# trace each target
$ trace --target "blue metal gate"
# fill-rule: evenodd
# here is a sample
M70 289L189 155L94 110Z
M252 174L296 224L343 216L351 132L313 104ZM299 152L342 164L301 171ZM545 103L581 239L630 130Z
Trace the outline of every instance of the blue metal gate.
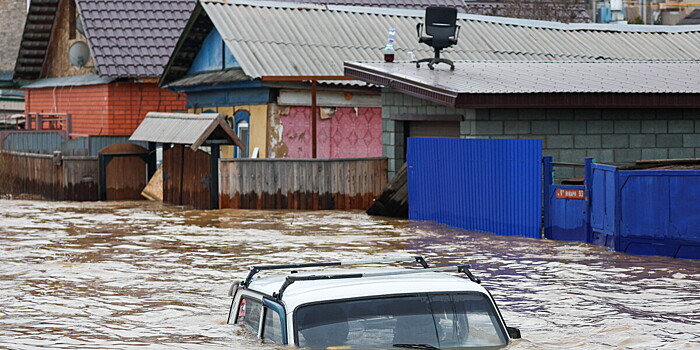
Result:
M588 201L589 195L586 194L586 189L584 185L560 185L554 184L554 163L552 157L544 157L543 161L544 169L544 185L545 189L544 194L544 234L546 238L556 240L590 242L590 217L588 207ZM592 160L591 158L585 158L586 165L590 164ZM584 166L584 164L580 164L576 166ZM572 166L570 163L565 166Z
M490 232L501 235L517 235L535 238L541 238L542 180L542 140L516 140L409 138L407 157L408 162L409 218L413 220L430 220L465 229Z
M618 174L616 167L607 165L591 163L590 177L587 176L586 183L591 190L590 208L591 216L591 222L592 238L587 242L600 245L615 249L616 215L618 202L616 199L616 193Z

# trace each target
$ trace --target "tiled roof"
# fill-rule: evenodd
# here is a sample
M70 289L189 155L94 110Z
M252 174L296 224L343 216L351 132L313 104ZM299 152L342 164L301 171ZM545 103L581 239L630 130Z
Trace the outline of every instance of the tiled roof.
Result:
M98 72L101 76L117 78L132 77L156 77L160 76L195 5L196 0L76 0L83 20L86 33Z
M678 25L693 25L700 24L700 9L696 9L678 23Z
M183 77L203 38L212 26L216 28L246 75L254 79L269 76L333 76L343 76L343 61L371 61L380 59L389 27L397 28L396 47L396 60L410 60L408 51L420 58L433 56L432 48L418 43L415 30L416 24L423 21L424 11L338 6L298 6L288 3L240 0L229 0L225 2L202 1L192 17L190 31L183 34L178 51L174 53L168 70L161 79L162 85ZM442 52L444 57L455 60L533 61L599 61L603 60L624 61L700 61L700 27L696 30L687 27L586 24L572 24L461 14L458 22L461 27L459 44Z
M26 0L0 0L0 34L0 71L10 71L14 69L18 51L22 36L22 28L24 27L26 8Z
M99 76L114 78L156 78L160 76L195 5L197 0L75 0L83 21L85 31ZM17 62L14 79L34 80L39 78L49 45L51 40L61 40L52 36L52 30L60 0L32 1L29 11L28 20L23 33L22 46Z

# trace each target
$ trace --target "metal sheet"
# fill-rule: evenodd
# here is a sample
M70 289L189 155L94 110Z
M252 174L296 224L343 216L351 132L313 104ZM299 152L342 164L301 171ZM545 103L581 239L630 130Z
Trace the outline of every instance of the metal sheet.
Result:
M637 255L658 255L674 257L700 259L700 187L700 171L670 171L619 171L619 186L618 190L619 202L619 228L615 250Z
M359 7L305 5L259 1L232 0L227 2L203 1L201 5L248 76L255 78L266 76L343 76L342 61L375 61L381 58L389 27L397 28L396 51L397 61L408 60L410 51L418 57L432 57L433 53L430 47L418 43L415 30L416 24L423 21L424 11ZM700 61L700 28L689 26L616 26L592 24L572 24L460 14L461 35L458 44L444 51L442 56L455 60L559 61L638 60L673 60Z
M554 170L552 157L544 157L543 161L544 173L544 234L546 238L556 240L570 241L589 242L589 229L590 225L588 213L588 207L589 203L585 198L585 186L581 185L558 185L553 183L553 176ZM577 196L558 195L557 192L562 190L576 192Z
M430 70L425 67L417 69L413 63L352 63L345 66L381 78L410 83L416 89L423 87L427 91L444 90L454 95L471 94L507 94L554 93L700 93L700 81L695 77L700 68L700 62L473 62L457 61L455 71L441 68Z
M616 209L616 168L612 166L597 164L593 164L591 172L591 200L590 207L591 215L592 243L609 247L614 248Z
M542 183L542 140L509 140L408 138L409 201L409 218L413 220L430 220L465 229L490 232L501 235L517 235L540 239L541 233Z
M61 149L61 145L64 139L60 132L43 132L21 131L0 131L0 140L2 140L2 149L10 151L36 152L43 153L49 153L54 150Z
M25 89L34 89L50 87L75 86L80 86L97 85L108 84L116 79L101 77L95 74L85 74L76 76L56 78L41 79L24 86Z

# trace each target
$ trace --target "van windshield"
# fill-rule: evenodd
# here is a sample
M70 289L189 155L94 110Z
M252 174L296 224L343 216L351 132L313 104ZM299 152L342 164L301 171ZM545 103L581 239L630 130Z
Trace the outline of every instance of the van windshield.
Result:
M348 346L354 349L375 349L408 348L412 346L424 346L417 348L462 349L497 349L507 345L507 337L492 303L488 297L480 293L469 294L424 294L356 300L336 301L326 303L303 306L294 313L298 346L315 349L326 349L327 347Z

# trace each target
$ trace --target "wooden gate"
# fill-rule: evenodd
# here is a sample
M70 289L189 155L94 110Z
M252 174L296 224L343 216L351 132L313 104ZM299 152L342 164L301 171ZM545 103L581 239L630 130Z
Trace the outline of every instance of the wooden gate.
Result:
M213 209L211 198L213 194L212 187L210 155L205 152L200 150L194 151L190 148L176 143L172 148L163 151L163 201L170 204L191 206L196 209Z
M98 153L100 174L100 200L144 200L140 193L146 185L148 180L147 162L149 151L143 147L130 143L119 143L101 149Z

